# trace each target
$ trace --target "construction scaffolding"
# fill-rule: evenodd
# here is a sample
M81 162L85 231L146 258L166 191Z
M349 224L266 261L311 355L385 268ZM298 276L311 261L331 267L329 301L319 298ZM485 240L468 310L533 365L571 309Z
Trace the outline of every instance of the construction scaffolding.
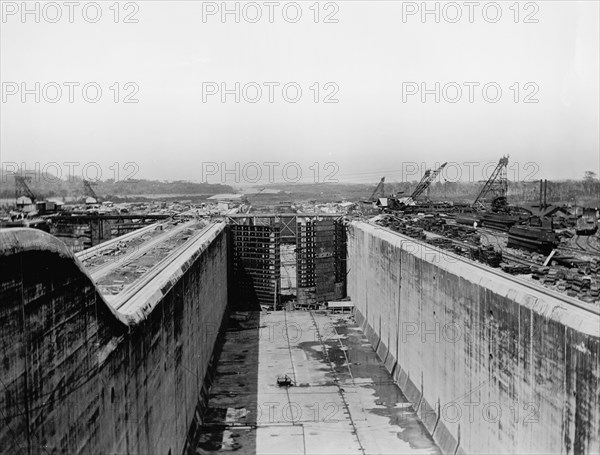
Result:
M319 219L309 218L299 218L297 228L297 303L301 306L308 306L339 299L345 297L346 265L346 242L345 229L340 219L330 218Z
M259 304L277 308L279 304L280 272L280 244L279 225L244 225L236 224L230 226L232 238L232 276L234 281L233 293L235 299L250 307Z
M233 270L234 293L240 298L252 303L277 307L280 301L281 260L280 255L282 238L288 237L285 242L296 244L296 301L299 306L310 306L346 297L346 231L342 220L343 214L288 214L239 214L226 216L232 232ZM295 236L291 243L289 237L293 232Z

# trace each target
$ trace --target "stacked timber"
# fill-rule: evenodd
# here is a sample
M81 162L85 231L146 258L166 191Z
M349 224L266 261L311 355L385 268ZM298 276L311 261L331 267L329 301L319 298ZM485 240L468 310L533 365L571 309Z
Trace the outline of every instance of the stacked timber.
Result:
M429 239L426 242L437 247L446 249L451 247L453 243L450 239L442 237L437 237Z
M446 225L446 221L438 216L433 217L427 217L419 219L414 224L422 228L427 231L437 233L443 232L444 228Z
M600 263L597 259L587 264L574 269L569 269L563 266L543 267L532 268L532 278L549 287L583 301L600 305Z
M530 266L522 265L509 264L505 264L502 266L502 270L507 273L514 275L525 274L530 274L532 271Z
M425 232L424 232L423 228L412 226L405 226L403 234L404 234L410 237L421 240L425 240L426 238Z
M500 267L500 263L502 262L502 254L500 251L496 251L493 246L490 245L486 246L481 246L476 249L472 249L473 254L472 259L479 261L488 265L495 268Z
M450 238L468 242L474 245L480 245L480 237L477 233L476 229L469 227L462 226L458 225L446 225L443 232L445 236Z

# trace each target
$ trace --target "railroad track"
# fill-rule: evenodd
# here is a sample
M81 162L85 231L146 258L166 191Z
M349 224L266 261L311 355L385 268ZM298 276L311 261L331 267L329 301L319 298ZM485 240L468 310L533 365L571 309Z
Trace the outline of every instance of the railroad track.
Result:
M488 243L496 247L501 250L502 254L503 261L507 262L508 261L521 265L538 267L544 265L537 262L528 260L514 254L507 252L505 247L501 244L500 239L505 240L508 235L502 235L502 233L497 232L488 228L479 228L478 231L480 234L485 236L488 240ZM491 242L489 239L491 237L495 238L495 242Z
M597 246L592 245L592 237L594 236L587 236L586 239L586 243L590 250L592 250L592 253L596 254L600 254L600 248L596 247Z
M600 256L600 250L592 248L592 250L583 250L579 248L575 248L563 246L561 246L557 248L560 251L570 252L588 255L595 256Z
M95 281L104 276L118 266L122 266L127 264L144 253L150 250L150 246L154 246L159 239L177 232L172 229L164 230L164 227L167 226L179 217L193 215L193 209L176 214L165 220L158 222L116 238L108 242L103 243L77 254L77 257L83 262L91 258L105 249L111 247L115 244L134 238L149 232L154 231L157 227L162 226L164 232L157 237L139 246L134 246L132 252L111 258L105 262L94 267L86 268ZM183 223L183 224L195 222L191 220ZM182 226L176 228L178 231Z
M185 222L171 229L168 229L151 240L133 249L133 251L122 256L115 258L118 260L109 260L104 263L90 269L89 270L93 280L96 282L116 269L127 265L151 250L167 238L168 238L184 230L192 227L196 222L195 220L191 221Z
M515 255L503 251L502 253L503 257L512 262L523 265L530 266L539 267L544 265L536 262L521 258Z
M498 241L498 246L501 248L503 257L512 262L523 265L530 266L539 267L543 266L543 263L532 261L521 257L506 251L506 248L500 247L500 243ZM506 238L506 235L502 235L488 229L481 229L482 233L487 236L492 236L498 238L502 237ZM573 250L579 252L581 250ZM560 247L558 250L560 251Z
M485 229L481 228L483 229L478 229L477 231L480 235L484 235L488 240L488 244L489 243L493 245L497 245L502 251L505 248L501 246L500 241L501 236L499 235L494 231L492 231L488 229ZM496 242L490 242L489 239L490 237L494 238ZM503 240L505 240L507 236L505 236Z
M315 331L325 360L329 366L330 372L338 389L338 393L342 402L344 409L344 414L346 414L353 430L352 432L362 454L366 453L365 449L360 439L356 424L352 416L349 404L345 396L344 391L341 385L340 379L334 364L329 355L329 352L321 334L313 312L310 310L310 314ZM354 382L349 365L348 369L353 382Z
M128 307L134 297L138 295L141 291L145 289L147 284L151 281L166 269L168 265L172 263L173 259L177 257L187 250L199 245L205 241L205 234L216 224L212 223L206 226L199 232L193 235L187 240L173 250L156 264L146 273L118 294L113 304L116 309L122 311ZM190 222L194 223L195 221Z
M589 255L594 256L600 256L600 249L594 246L591 241L591 236L581 236L576 236L574 240L575 245L577 245L577 248L565 246L559 246L558 249L560 251L571 252ZM585 246L580 243L582 238L583 237Z
M506 252L506 249L501 246L498 241L496 244L489 242L492 245L497 246L501 250L502 254L502 259L504 263L509 261L521 265L539 267L543 265L537 262L528 260L518 256L511 253ZM484 232L482 232L483 235L488 236L490 235L496 237L495 234L491 234Z

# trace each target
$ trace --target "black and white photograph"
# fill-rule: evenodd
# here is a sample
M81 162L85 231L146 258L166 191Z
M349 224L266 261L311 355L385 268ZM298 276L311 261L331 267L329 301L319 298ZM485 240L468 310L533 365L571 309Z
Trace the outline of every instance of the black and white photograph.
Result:
M600 0L403 1L399 0L134 0L0 1L0 455L498 455L600 455Z

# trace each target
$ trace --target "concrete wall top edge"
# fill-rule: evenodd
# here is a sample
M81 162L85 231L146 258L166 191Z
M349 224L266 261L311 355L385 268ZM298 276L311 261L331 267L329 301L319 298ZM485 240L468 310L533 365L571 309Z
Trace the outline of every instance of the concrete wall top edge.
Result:
M118 321L127 326L135 326L147 318L156 306L194 262L225 229L227 223L219 222L209 225L192 239L194 243L180 255L176 257L165 267L148 281L144 283L143 288L129 299L106 299L99 290L95 291L101 302ZM0 256L14 255L30 251L50 251L62 258L70 258L84 275L96 286L88 271L75 254L59 239L40 230L27 228L0 229Z
M75 257L69 249L64 243L57 238L43 231L30 228L10 228L8 229L0 229L0 255L7 256L29 251L44 250L52 251L56 253L61 257Z
M195 261L226 228L226 223L220 222L209 225L193 239L189 247L183 253L176 257L154 277L143 285L142 289L130 298L121 300L116 300L111 304L118 308L118 312L132 325L137 324L148 318L152 311L161 300L185 273Z
M488 271L468 260L452 254L441 253L430 245L371 224L354 221L352 227L381 239L402 250L417 256L423 261L433 264L443 270L458 276L467 281L480 285L494 293L505 297L510 294L510 299L530 309L538 314L593 337L600 338L600 316L568 303L547 293L542 289L536 290L508 276L504 277L492 271Z
M12 228L8 229L0 229L0 256L16 255L33 251L46 251L51 252L64 259L71 259L80 271L95 285L90 275L83 265L65 244L61 240L50 234L37 229L27 228ZM115 310L106 300L99 291L96 291L97 297L100 301L119 322L125 325L129 324L126 318Z
M191 437L197 433L209 389L214 353L227 303L227 244L226 224L213 223L186 234L184 240L147 265L146 281L149 302L158 296L161 303L147 306L138 316L147 318L141 324L114 308L79 260L61 240L40 230L28 229L0 230L0 271L3 281L0 296L0 349L3 361L0 374L3 389L0 395L0 453L59 453L86 454L185 453Z

